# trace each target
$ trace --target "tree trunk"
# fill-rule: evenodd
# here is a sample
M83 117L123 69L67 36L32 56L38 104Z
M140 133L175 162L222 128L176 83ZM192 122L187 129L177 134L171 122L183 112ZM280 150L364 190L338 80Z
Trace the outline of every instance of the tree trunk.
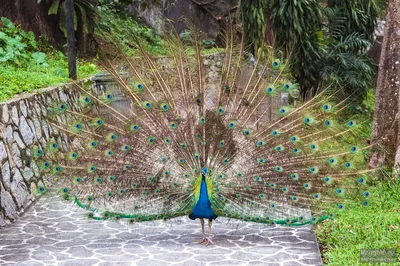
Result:
M372 133L372 143L379 143L385 149L380 149L378 145L374 147L372 155L370 159L370 166L375 167L382 165L392 167L395 163L400 161L400 142L399 129L400 123L398 123L400 111L399 99L400 71L400 0L389 0L388 10L386 18L386 25L379 66L376 90L376 100ZM396 153L396 146L397 148L397 156Z
M69 78L73 79L77 79L76 66L76 45L74 25L74 7L73 0L66 0L65 4L66 12L66 23L67 33L68 55L68 62L69 74Z
M49 16L48 11L51 5L50 1L43 1L39 5L36 0L0 0L0 17L8 17L14 24L20 24L22 29L26 31L32 31L37 36L45 36L48 41L54 46L57 47L64 40L62 32L59 29L59 20L57 16Z

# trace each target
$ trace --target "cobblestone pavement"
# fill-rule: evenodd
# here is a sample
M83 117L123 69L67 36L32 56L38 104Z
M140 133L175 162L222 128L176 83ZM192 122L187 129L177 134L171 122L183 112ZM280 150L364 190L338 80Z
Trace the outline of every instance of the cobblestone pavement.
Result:
M184 218L163 222L152 222L130 225L109 221L92 221L83 216L84 212L74 205L54 197L43 197L22 217L15 223L0 229L0 265L70 265L74 266L83 265L187 265L191 266L202 265L277 265L281 266L310 265L322 265L315 235L309 226L299 227L274 227L218 218L213 224L213 239L215 246L203 246L196 243L201 237L200 222Z

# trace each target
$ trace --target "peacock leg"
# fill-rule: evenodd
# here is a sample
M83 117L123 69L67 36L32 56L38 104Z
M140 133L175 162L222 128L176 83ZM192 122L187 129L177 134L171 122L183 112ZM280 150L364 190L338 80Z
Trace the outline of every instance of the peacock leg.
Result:
M202 239L197 243L202 244L207 241L206 237L205 236L204 223L204 219L202 218L200 218L200 220L202 228Z
M215 244L211 239L211 234L212 220L209 220L208 225L209 230L208 231L208 238L206 240L205 246L207 246L211 244L211 245L215 245Z

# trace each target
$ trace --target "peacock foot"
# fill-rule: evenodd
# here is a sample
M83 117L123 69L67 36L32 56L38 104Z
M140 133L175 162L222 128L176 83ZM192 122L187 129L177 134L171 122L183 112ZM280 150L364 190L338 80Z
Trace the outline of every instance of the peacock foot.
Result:
M206 242L207 240L207 238L203 237L199 242L198 240L198 244L202 244Z
M207 246L210 245L215 245L215 244L212 240L207 238L203 238L202 240L197 243Z

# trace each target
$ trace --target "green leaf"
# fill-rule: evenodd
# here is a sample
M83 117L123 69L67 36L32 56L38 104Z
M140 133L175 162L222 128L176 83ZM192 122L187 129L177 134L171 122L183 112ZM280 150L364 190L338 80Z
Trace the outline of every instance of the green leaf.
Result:
M36 52L32 54L32 58L34 62L38 65L42 65L46 64L46 60L45 62L46 55L44 53L40 52Z
M7 19L9 18L3 17L1 19L2 23L6 28L10 29L10 30L15 28L15 27L11 21L12 20Z
M60 0L55 0L51 6L48 12L48 16L49 15L55 14L54 15L58 13L59 6L60 4Z

